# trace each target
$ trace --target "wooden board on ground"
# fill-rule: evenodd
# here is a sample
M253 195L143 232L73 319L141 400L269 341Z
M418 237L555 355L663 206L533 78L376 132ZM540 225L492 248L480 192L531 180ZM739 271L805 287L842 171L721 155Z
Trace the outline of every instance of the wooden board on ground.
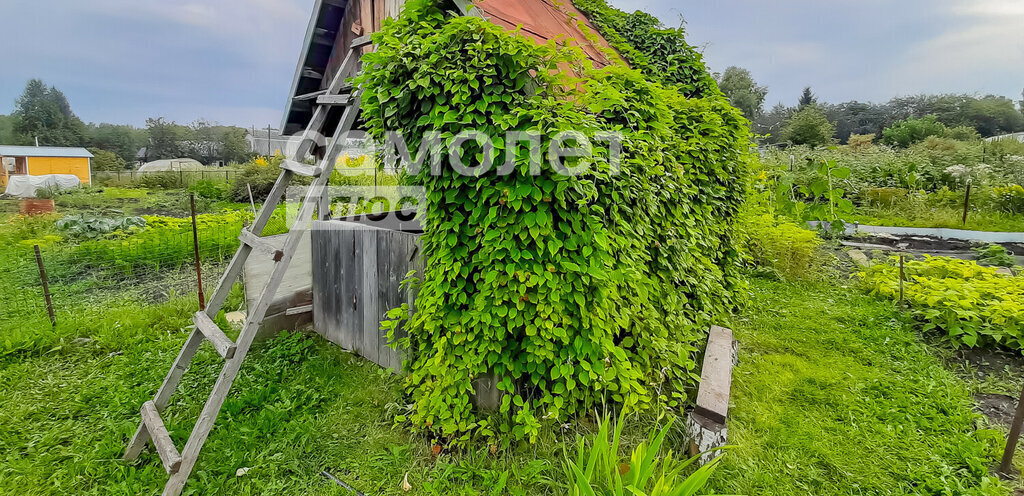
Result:
M707 348L705 354L695 410L696 413L710 420L724 425L727 418L731 384L731 378L733 363L733 335L731 330L720 326L712 326L710 331Z

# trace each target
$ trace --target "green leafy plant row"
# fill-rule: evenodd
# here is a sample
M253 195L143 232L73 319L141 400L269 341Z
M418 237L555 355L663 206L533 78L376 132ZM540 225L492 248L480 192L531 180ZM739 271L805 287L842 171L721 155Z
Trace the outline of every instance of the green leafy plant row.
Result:
M921 324L923 330L944 332L954 343L970 346L995 345L1020 350L1024 344L1024 278L998 274L995 268L981 266L974 262L944 257L926 257L923 261L905 261L904 297L909 306L913 318ZM892 258L889 263L875 265L859 274L863 286L872 293L891 299L899 299L899 275L898 258Z
M364 57L361 83L367 131L382 142L388 131L401 131L411 151L417 150L430 133L438 133L441 145L450 145L461 131L476 130L494 137L493 162L515 164L510 174L458 175L446 162L437 175L427 167L404 179L425 189L423 251L428 261L413 315L400 342L411 351L407 384L412 406L407 418L414 428L453 444L465 443L473 433L533 441L545 426L557 425L607 399L630 410L654 407L682 408L697 377L694 355L713 317L736 306L742 284L731 222L743 201L750 140L744 118L721 95L691 98L677 86L664 86L620 64L594 71L578 50L552 44L542 45L476 17L450 17L451 6L424 0L409 1L402 15L373 36L377 51ZM613 166L607 147L595 146L593 157L565 159L584 173L563 175L544 159L538 175L531 172L531 147L502 139L510 132L533 132L541 137L540 156L547 157L554 134L571 129L593 138L609 130L623 135L621 159ZM503 395L497 416L481 413L471 404L475 380L493 378ZM462 148L463 166L479 165L485 151L472 141ZM571 77L558 69L565 64L579 68L583 78ZM396 320L407 316L405 308L390 313Z

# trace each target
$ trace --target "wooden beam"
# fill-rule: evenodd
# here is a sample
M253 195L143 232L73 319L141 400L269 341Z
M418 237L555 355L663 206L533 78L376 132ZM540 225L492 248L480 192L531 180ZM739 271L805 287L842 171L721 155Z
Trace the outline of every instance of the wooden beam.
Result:
M168 474L174 474L179 470L181 462L181 457L178 451L174 445L155 405L154 401L151 400L144 403L140 410L143 423L149 433L155 447Z
M350 95L342 95L344 94L332 95L327 94L317 96L316 103L320 105L345 106L350 104L351 100Z
M302 71L302 76L315 79L323 79L323 74L312 69L308 68L304 68Z
M354 39L351 44L351 49L361 48L368 45L372 44L371 35L365 35Z
M220 355L225 359L229 359L233 357L236 349L235 343L230 340L210 317L203 311L199 311L194 316L194 322L196 326L211 343Z
M327 93L327 89L317 91L296 96L293 99L293 101L301 101L314 100L318 97Z
M727 418L731 385L733 338L732 330L723 327L712 326L710 331L701 374L701 381L699 386L695 413L720 424L724 425Z
M247 229L242 229L239 236L240 241L244 244L249 246L253 249L264 253L271 256L276 262L280 259L282 252L259 236L256 235Z
M316 177L320 175L321 171L319 167L309 165L293 160L286 159L281 164L281 168L289 170L294 173L308 177Z

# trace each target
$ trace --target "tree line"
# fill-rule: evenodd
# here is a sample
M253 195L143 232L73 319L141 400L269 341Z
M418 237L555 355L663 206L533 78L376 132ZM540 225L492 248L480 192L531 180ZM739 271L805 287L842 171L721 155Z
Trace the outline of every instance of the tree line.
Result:
M15 102L14 110L11 115L0 115L0 144L17 145L31 145L54 146L86 147L94 154L93 170L124 170L133 168L138 160L145 161L179 158L191 158L205 164L221 162L225 164L244 162L251 158L245 129L233 126L221 126L201 119L185 126L161 117L147 119L145 129L129 125L85 123L75 115L66 96L56 87L46 85L41 79L31 79L27 84L22 94Z
M953 135L960 138L985 137L1024 131L1024 100L1016 102L1009 98L995 95L945 94L896 97L884 103L851 101L836 104L819 102L809 86L803 89L796 106L789 106L779 103L765 112L764 103L768 89L757 84L748 70L734 66L728 68L717 77L720 89L730 100L752 123L752 130L762 137L762 142L819 145L834 141L845 145L852 135L872 135L881 140L885 130L899 122L919 119L930 116Z

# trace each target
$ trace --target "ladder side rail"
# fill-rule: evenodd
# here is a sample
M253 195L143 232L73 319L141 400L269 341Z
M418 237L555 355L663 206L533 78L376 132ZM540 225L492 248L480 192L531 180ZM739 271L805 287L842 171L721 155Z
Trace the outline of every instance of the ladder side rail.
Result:
M224 402L257 333L263 317L271 304L302 238L302 232L312 220L313 210L318 203L315 198L321 195L335 164L334 152L344 132L339 132L331 141L328 152L323 161L324 174L315 179L309 190L289 233L283 249L285 255L276 266L253 311L236 343L237 348L233 357L227 361L221 372L206 404L181 454L182 459L180 467L176 473L172 474L163 492L163 496L178 496L183 488L194 466ZM354 105L346 109L340 128L347 131L351 126L359 109L359 99Z

